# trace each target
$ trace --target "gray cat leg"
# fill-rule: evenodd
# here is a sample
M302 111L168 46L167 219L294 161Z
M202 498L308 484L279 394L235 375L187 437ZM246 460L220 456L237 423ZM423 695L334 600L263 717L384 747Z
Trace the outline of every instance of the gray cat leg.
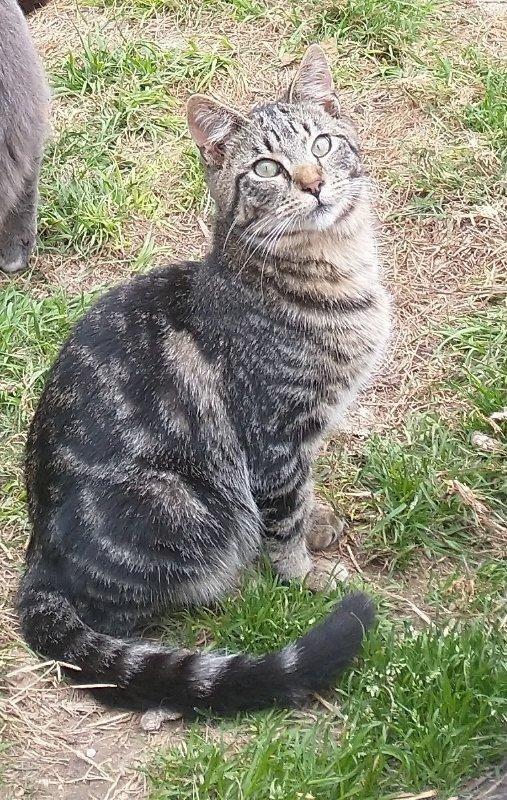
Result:
M27 266L31 252L35 243L37 227L38 178L39 172L38 167L32 177L26 180L23 192L15 206L7 215L0 231L0 270L9 273L14 273L23 269Z
M346 572L340 565L323 563L313 563L307 544L314 519L314 496L310 483L299 488L290 490L274 497L266 498L261 505L263 514L264 528L263 534L265 546L271 561L278 575L284 580L300 579L311 589L316 591L334 587L338 581L346 578Z

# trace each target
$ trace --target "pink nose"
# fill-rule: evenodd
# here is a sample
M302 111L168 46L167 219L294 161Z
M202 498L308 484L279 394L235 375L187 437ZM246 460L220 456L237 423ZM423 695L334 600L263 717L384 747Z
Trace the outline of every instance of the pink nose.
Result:
M296 167L293 174L294 182L299 186L301 190L310 193L315 196L318 196L323 185L324 181L321 167L313 164L306 165L301 165Z

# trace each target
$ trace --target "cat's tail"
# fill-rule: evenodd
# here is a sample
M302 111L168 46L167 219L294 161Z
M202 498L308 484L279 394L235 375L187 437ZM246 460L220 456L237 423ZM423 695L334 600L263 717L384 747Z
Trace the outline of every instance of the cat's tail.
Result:
M374 623L374 611L370 599L360 592L347 595L324 620L295 642L279 650L262 656L234 655L195 652L169 648L148 640L122 640L96 632L82 622L77 613L64 596L53 590L30 587L25 586L18 601L25 638L31 647L45 656L74 666L79 669L63 669L69 677L90 689L96 698L107 705L140 710L163 708L189 716L197 710L209 710L224 715L276 705L287 706L304 698L308 693L328 687L351 662L360 649L364 633Z

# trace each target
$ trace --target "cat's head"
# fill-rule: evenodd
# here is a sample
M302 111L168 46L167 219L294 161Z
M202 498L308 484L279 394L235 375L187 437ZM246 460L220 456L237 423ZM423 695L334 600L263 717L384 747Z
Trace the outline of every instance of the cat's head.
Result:
M218 216L227 223L251 231L254 238L271 235L276 242L279 234L330 230L350 215L364 194L365 181L361 174L361 165L355 131L350 121L341 116L331 72L324 53L319 46L313 45L307 51L285 98L279 101L255 106L246 116L204 96L195 95L188 101L188 121L190 131L201 153L211 193L217 205Z

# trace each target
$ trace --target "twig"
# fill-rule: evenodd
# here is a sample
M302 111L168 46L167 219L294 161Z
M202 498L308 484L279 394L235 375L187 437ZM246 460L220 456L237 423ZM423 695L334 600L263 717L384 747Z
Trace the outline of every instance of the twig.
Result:
M432 625L433 623L430 617L423 611L419 608L409 599L400 595L390 592L384 590L384 594L392 598L402 602L408 605L420 619L424 621L427 625Z
M359 565L349 545L347 544L346 543L346 548L349 556L354 566L359 574L364 575L364 573L362 569Z

